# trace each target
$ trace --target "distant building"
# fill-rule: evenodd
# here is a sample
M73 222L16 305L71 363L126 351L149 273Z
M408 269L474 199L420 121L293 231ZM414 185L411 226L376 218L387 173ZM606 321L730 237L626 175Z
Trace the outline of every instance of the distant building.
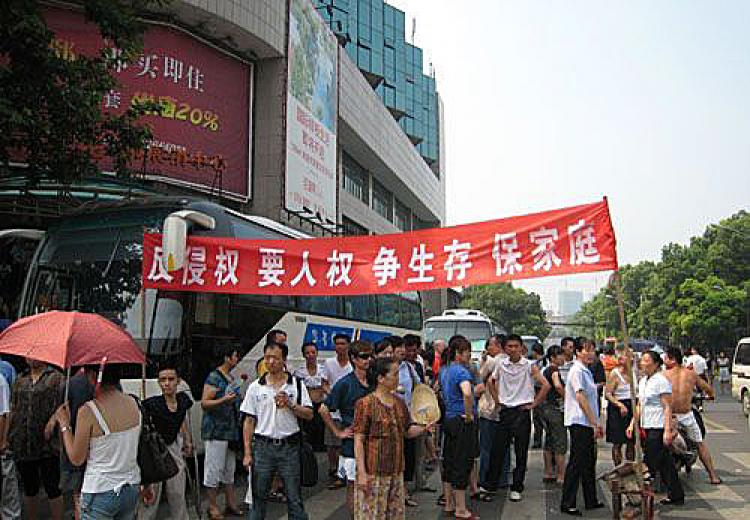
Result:
M563 316L573 316L579 311L583 303L583 291L567 290L562 290L558 292L558 302L559 314Z

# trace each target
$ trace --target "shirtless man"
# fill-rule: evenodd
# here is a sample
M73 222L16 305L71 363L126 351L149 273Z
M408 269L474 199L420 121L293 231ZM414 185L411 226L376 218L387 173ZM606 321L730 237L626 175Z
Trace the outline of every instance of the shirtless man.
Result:
M706 445L692 410L691 403L693 392L696 386L712 400L715 396L714 391L703 378L697 375L695 371L682 366L683 358L682 352L674 347L669 347L666 352L665 364L667 369L665 374L672 386L672 410L679 424L685 428L690 439L697 444L699 457L709 474L711 484L721 484L721 479L717 476L710 453Z

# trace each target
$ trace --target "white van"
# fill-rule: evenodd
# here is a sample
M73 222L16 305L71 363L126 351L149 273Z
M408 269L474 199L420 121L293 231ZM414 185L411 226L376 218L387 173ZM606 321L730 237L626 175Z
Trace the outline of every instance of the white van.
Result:
M741 402L744 414L750 417L750 336L742 339L738 342L733 361L732 372L732 396Z

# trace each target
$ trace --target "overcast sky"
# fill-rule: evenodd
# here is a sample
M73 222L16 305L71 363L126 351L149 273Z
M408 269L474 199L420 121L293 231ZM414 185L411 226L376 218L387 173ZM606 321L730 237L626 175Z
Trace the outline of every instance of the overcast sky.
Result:
M608 195L617 238L620 264L659 259L661 246L668 242L686 242L690 236L702 233L705 227L750 205L750 1L640 0L617 1L533 0L388 0L406 12L407 42L411 37L412 18L416 18L415 44L425 49L425 70L432 61L445 109L448 224L472 222L590 202ZM518 284L540 293L547 308L556 308L558 288L582 289L590 296L608 277L581 275Z

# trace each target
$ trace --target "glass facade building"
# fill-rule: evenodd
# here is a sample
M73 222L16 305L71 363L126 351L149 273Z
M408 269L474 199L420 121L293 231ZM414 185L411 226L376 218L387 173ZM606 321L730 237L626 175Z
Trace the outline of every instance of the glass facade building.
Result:
M405 41L405 13L381 0L312 0L318 11L334 33L349 56L357 65L428 165L432 166L439 159L438 110L434 75L424 75L423 50ZM438 168L432 168L437 175Z

